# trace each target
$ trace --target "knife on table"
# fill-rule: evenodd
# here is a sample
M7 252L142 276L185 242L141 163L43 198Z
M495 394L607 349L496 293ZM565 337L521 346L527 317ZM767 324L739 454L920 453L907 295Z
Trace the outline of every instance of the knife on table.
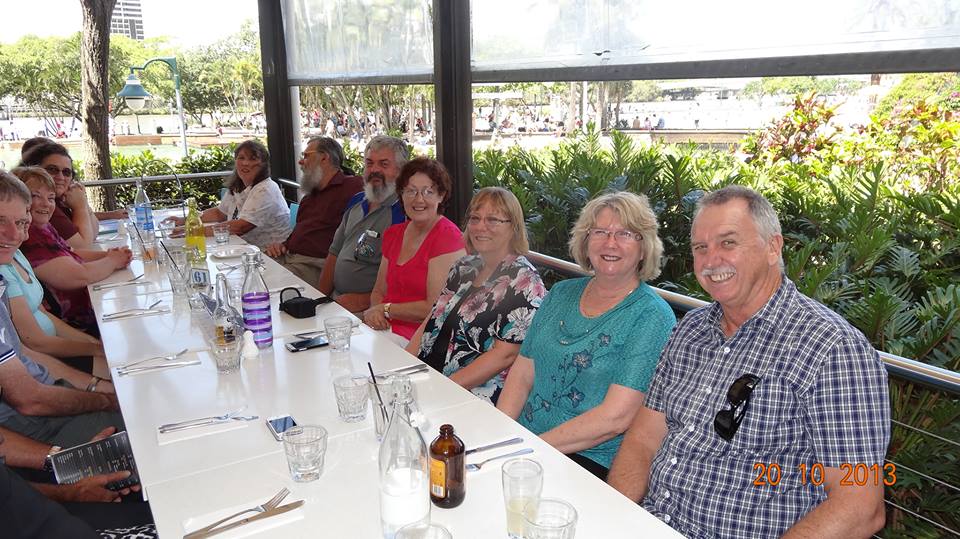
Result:
M185 535L183 539L200 539L208 537L263 519L268 518L285 513L304 505L305 500L299 500L255 515L214 529L204 533L197 534L193 533Z

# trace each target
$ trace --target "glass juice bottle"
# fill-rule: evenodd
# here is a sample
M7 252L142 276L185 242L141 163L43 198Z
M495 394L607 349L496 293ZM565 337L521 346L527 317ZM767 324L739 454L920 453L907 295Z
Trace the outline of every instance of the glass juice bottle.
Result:
M429 449L430 457L430 499L437 506L443 508L451 508L456 507L462 503L465 497L465 446L460 438L455 435L453 425L445 424L440 427L440 434L431 444Z
M196 249L199 257L205 261L206 257L205 233L196 201L195 197L191 197L187 199L188 210L188 214L185 221L185 243L187 251L191 248Z

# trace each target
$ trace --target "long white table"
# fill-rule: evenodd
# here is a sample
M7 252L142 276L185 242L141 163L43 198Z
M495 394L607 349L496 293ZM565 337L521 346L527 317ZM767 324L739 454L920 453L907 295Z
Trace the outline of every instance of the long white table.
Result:
M350 314L333 302L319 307L317 317L299 320L277 311L278 297L272 294L274 345L256 360L245 362L240 371L221 376L207 353L204 314L190 311L184 299L174 298L155 263L134 262L129 269L117 272L104 282L119 282L143 272L150 284L90 292L97 315L149 304L159 298L171 313L99 323L109 365L189 349L183 359L200 359L200 365L129 376L113 376L146 496L149 500L161 538L178 537L231 512L264 502L284 485L292 491L286 502L302 499L308 503L295 511L228 532L222 536L376 538L380 535L377 452L371 413L363 422L345 423L339 419L331 379L344 373L366 374L368 360L378 372L419 362L384 335L361 325L348 358L335 358L324 348L292 354L282 346L293 334L320 328L324 317ZM442 423L451 423L468 447L521 435L525 443L468 457L470 463L527 446L545 468L544 496L562 497L578 509L577 538L636 536L679 537L677 533L488 404L434 371L414 377L417 402L429 421L424 433L428 444ZM500 484L500 461L468 474L466 500L460 507L448 510L432 507L432 519L447 526L457 539L505 537L506 523ZM330 432L324 474L317 482L302 484L291 481L282 448L265 427L266 417L291 413L300 424L321 424ZM261 418L229 431L193 432L197 437L160 443L156 429L159 424L222 413L240 408ZM302 286L310 298L321 294L265 256L264 275L269 287Z

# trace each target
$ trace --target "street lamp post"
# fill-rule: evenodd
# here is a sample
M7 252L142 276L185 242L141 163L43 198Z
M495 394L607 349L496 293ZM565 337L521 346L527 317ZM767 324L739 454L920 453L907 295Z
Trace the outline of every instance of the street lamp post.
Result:
M180 89L181 80L175 57L158 57L148 61L142 66L132 66L124 87L117 95L124 98L127 105L134 111L141 110L145 105L146 98L151 97L135 74L136 71L144 71L149 64L158 61L164 63L172 70L175 89L175 96L179 117L181 145L183 149L184 157L188 157L188 151L186 137L186 126Z

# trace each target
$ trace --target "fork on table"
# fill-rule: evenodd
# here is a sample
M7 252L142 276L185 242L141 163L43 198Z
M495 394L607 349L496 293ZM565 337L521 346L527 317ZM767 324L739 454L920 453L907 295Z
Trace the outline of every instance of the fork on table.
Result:
M221 525L241 515L252 512L262 513L275 508L289 495L290 491L286 488L282 488L273 498L262 504L234 513L200 529L194 531L184 536L184 539L191 539L200 537Z

